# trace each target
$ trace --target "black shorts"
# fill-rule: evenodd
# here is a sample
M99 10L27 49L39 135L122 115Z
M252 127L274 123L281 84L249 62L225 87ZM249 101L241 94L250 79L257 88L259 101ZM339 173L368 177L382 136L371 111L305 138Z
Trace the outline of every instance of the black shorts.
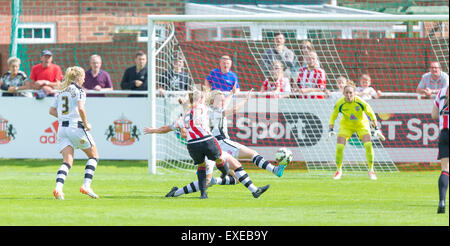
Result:
M445 129L440 132L438 146L439 151L438 156L438 160L442 159L443 158L449 158L449 133L448 129Z
M210 160L214 161L221 157L221 153L222 155L219 145L214 137L210 138L210 139L198 142L196 141L200 141L195 139L193 143L188 142L187 147L189 153L191 157L194 161L194 164L197 165L205 162L205 157L206 157Z

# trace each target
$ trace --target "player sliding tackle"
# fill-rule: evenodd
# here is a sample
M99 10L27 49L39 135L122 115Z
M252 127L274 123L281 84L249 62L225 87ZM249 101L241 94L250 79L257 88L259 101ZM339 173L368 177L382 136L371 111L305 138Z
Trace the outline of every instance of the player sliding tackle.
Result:
M249 99L250 94L252 90L251 89L246 98L231 108L228 107L235 92L236 88L234 88L229 95L225 96L223 92L218 90L213 90L210 94L208 102L210 106L210 124L213 136L217 139L221 149L231 154L235 158L240 160L245 159L251 159L255 165L272 173L280 177L282 176L286 165L281 165L275 166L265 159L254 150L231 140L228 133L227 121L226 117L231 116L237 113L237 111L245 105Z
M374 135L384 142L385 138L382 133L378 128L376 115L369 104L359 97L355 95L355 87L351 85L346 85L344 88L344 97L340 98L335 104L334 109L329 121L329 132L328 139L336 134L334 131L334 123L340 112L343 116L340 123L339 132L337 133L336 159L337 171L333 179L340 179L342 176L342 166L345 144L355 131L361 139L364 145L369 171L369 175L370 179L375 180L377 179L373 167L374 158L373 149L370 132L370 123L369 119L372 120L375 130Z
M221 178L226 179L228 170L225 164L227 161L231 163L230 167L234 170L236 175L240 182L246 186L256 199L269 188L269 185L262 187L256 187L251 180L240 164L236 165L236 161L232 156L222 153L217 141L211 134L209 130L209 125L208 110L204 103L205 99L205 95L199 91L195 91L189 94L189 101L190 103L189 110L173 124L154 129L146 127L144 129L144 134L166 133L179 128L182 135L186 134L188 142L187 147L190 155L194 161L194 165L198 165L197 173L198 179L198 189L201 193L200 199L207 199L206 191L207 185L206 166L205 159L214 160L218 169L222 172Z

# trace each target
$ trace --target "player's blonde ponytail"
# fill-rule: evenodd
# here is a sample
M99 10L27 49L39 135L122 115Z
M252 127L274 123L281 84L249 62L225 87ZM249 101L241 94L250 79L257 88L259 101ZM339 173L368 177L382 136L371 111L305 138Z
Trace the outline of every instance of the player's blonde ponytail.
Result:
M192 100L191 102L192 106L195 106L204 95L201 90L194 89L194 91L192 93Z
M214 90L210 92L208 96L207 101L206 101L208 105L213 105L214 103L215 97L218 95L224 95L224 93L222 91L218 90Z
M63 90L67 88L71 83L77 83L78 80L82 79L82 82L80 86L84 83L85 72L83 68L76 66L71 67L67 68L63 79L60 85L59 90Z

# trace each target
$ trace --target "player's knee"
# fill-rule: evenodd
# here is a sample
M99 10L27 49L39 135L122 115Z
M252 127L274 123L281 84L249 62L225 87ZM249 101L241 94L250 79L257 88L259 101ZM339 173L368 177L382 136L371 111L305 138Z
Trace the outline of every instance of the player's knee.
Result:
M345 146L346 145L338 143L336 146L337 153L338 152L343 151Z
M443 158L439 161L441 161L441 171L446 171L448 174L449 170L449 158Z

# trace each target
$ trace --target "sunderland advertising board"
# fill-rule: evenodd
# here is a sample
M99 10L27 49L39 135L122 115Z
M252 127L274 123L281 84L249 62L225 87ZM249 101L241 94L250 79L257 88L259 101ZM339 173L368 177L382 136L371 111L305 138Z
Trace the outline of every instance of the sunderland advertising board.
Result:
M149 120L147 100L136 98L88 98L86 108L88 121L93 126L91 132L97 146L101 159L148 159L148 139L142 135L142 130ZM47 98L40 100L22 97L0 97L0 116L3 122L7 122L8 136L7 140L0 144L0 158L61 158L57 145L57 139L58 123L57 119L49 114L49 109L53 99ZM75 158L85 158L85 154L78 150L75 154Z

